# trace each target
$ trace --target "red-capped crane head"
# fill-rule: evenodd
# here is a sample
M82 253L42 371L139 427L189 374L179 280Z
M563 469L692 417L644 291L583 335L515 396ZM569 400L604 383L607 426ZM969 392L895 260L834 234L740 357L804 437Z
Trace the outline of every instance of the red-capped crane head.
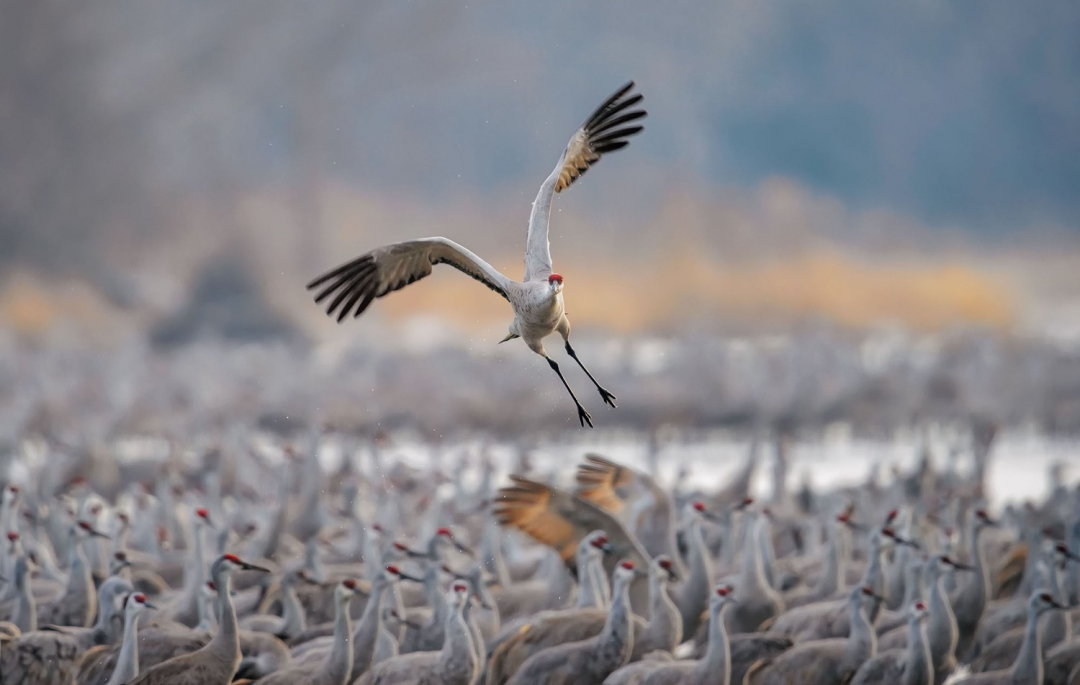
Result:
M557 284L561 286L563 283L563 275L556 273L551 273L548 278L549 285L553 285Z

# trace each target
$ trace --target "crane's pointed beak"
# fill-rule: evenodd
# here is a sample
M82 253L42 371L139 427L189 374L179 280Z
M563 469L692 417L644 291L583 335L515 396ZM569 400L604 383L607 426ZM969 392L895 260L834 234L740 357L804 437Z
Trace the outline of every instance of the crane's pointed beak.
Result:
M508 341L515 339L519 337L517 334L512 333L508 333L507 336L500 340L498 344L501 344Z

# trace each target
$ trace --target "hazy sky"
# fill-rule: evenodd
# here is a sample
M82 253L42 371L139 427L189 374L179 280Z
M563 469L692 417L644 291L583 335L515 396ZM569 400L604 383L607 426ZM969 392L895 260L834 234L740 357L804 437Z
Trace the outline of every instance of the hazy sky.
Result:
M313 106L322 123L323 166L375 186L435 193L463 188L500 190L542 178L567 134L597 101L629 77L638 79L651 111L648 134L635 143L635 161L655 166L656 172L723 186L752 187L771 175L785 175L856 207L885 207L929 223L993 231L1053 221L1080 230L1080 3L1035 1L857 3L834 0L679 0L672 2L458 2L361 3L328 0L322 3L240 2L226 12L216 2L174 3L171 10L146 9L122 20L118 44L102 72L119 112L149 106L163 163L176 166L187 179L207 178L193 134L212 138L246 177L288 174L294 170L298 120ZM185 97L162 103L160 88L175 82Z
M178 215L176 204L275 188L287 193L334 179L366 192L437 204L460 194L488 206L527 202L573 130L599 101L630 77L638 81L650 113L646 130L617 164L605 162L605 180L568 200L606 212L627 201L661 203L660 188L685 185L700 194L751 191L777 176L852 211L881 210L930 226L993 234L1049 226L1080 232L1080 3L1070 0L865 3L834 0L513 1L357 0L198 0L150 3L122 0L75 4L20 0L6 10L0 85L0 237L14 254L49 260L68 253L80 260L108 236L156 235Z

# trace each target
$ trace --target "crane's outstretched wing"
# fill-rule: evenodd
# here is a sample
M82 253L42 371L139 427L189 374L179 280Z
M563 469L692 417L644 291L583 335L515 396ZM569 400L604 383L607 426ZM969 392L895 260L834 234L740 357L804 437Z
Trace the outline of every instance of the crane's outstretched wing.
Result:
M617 515L622 512L626 500L632 494L628 491L632 486L637 474L632 470L596 454L585 454L585 463L579 464L576 478L578 483L577 494L613 514Z
M552 270L548 234L549 213L553 195L568 187L581 176L606 153L617 151L628 144L628 138L640 132L643 127L632 123L647 115L644 109L633 109L644 99L641 94L629 94L635 84L631 81L605 101L586 121L570 140L556 167L543 184L533 204L527 236L525 281L546 279Z
M640 543L610 514L591 502L572 494L517 475L511 475L512 486L501 488L497 496L494 514L499 524L516 527L538 541L555 549L569 566L573 564L578 543L594 530L604 530L615 552L604 560L609 574L621 558L629 558L641 565L648 564L649 556Z
M404 287L431 274L434 264L448 264L485 285L506 299L512 282L489 264L467 249L445 238L435 237L393 244L378 248L320 276L307 285L308 290L318 290L314 301L319 304L334 294L326 313L332 316L337 312L337 319L340 323L352 310L357 317L365 311L372 301Z

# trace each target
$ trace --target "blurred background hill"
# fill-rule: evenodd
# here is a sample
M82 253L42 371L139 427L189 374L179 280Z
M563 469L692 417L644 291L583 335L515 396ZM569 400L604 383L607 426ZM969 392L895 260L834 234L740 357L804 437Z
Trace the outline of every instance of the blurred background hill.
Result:
M930 337L969 331L1076 352L1080 332L1080 4L1061 2L900 3L881 5L783 0L681 0L674 2L388 2L253 0L172 2L11 0L0 27L0 322L18 341L59 336L113 348L134 337L168 349L217 333L236 341L279 339L324 350L487 348L503 335L508 318L504 304L456 273L442 273L373 307L363 322L337 328L312 305L302 284L325 268L384 242L427 235L452 236L518 278L529 204L573 129L600 100L628 78L636 78L650 111L645 133L558 200L552 226L553 256L567 280L567 303L577 331L596 336L766 336L832 328L857 337L895 328Z

